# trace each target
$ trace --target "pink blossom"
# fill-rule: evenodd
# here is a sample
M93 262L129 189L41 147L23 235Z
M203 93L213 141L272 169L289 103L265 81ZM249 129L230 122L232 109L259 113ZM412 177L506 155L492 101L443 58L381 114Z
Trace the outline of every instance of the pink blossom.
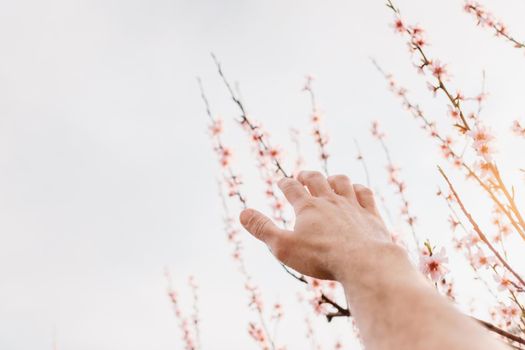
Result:
M503 275L496 274L494 275L494 279L498 284L498 290L501 291L506 291L508 290L513 291L515 290L515 286L506 273L501 274Z
M511 129L514 134L521 137L525 137L525 129L518 120L514 120L512 124L512 128Z
M472 146L479 156L481 156L486 162L490 163L495 150L492 144L494 137L489 129L486 127L478 124L478 125L467 133L472 138L473 142Z
M441 248L439 252L434 252L431 254L426 254L422 253L420 256L420 269L425 275L429 275L432 281L437 282L449 271L444 265L448 263L448 259L445 253L445 249Z
M371 132L374 137L380 140L384 139L385 135L379 128L379 124L377 121L373 121L372 124Z
M446 67L446 65L441 64L437 59L436 61L432 61L429 66L431 72L433 76L440 80L442 80L446 78L448 74Z
M482 268L487 268L494 265L496 262L494 257L492 256L488 256L480 249L479 248L475 254L471 256L471 261L474 268L478 269L484 267Z
M223 131L224 130L223 126L223 122L222 119L218 118L217 118L213 120L209 128L211 135L215 137L216 136L220 135Z
M392 26L397 33L402 33L406 31L406 28L402 20L398 18L397 18Z

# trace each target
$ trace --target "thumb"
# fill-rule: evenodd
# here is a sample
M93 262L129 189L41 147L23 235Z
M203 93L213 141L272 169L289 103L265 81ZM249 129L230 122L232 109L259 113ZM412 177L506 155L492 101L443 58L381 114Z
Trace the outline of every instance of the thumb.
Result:
M270 243L271 240L280 234L282 230L273 223L272 220L263 214L255 210L251 209L246 209L241 212L240 217L240 221L247 231L251 233L255 237L260 240L266 243Z

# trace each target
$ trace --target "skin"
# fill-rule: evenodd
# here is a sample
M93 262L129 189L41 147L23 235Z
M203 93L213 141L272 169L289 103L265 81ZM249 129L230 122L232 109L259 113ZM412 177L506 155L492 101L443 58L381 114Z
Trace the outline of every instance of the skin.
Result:
M267 244L276 258L286 265L303 274L320 279L335 280L342 284L352 313L356 321L366 349L377 350L391 349L418 350L454 350L465 349L490 350L509 349L478 324L455 309L450 302L438 294L435 290L410 262L406 253L402 248L392 243L391 237L377 209L373 193L370 189L358 184L353 185L347 176L337 175L326 178L319 172L306 171L300 173L297 179L285 178L279 182L279 187L294 209L296 216L294 231L283 230L273 223L271 219L253 209L244 210L240 216L241 223L255 237Z

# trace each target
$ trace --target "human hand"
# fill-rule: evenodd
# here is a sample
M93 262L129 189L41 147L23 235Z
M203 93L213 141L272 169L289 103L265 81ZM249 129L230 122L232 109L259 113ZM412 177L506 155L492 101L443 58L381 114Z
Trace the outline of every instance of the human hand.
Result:
M359 273L371 263L374 255L381 254L381 247L393 244L389 233L377 209L372 191L361 185L352 185L349 178L343 175L330 176L327 180L320 172L304 171L299 174L297 179L283 178L278 184L287 199L294 208L296 219L294 231L282 230L266 216L252 209L244 210L240 216L241 223L254 236L267 244L278 260L297 271L306 275L321 279L341 280L348 277L349 271Z

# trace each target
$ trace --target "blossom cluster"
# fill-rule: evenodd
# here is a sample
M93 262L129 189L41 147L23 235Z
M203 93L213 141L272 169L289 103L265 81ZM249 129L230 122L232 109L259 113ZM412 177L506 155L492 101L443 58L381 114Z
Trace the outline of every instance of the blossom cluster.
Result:
M179 323L179 328L181 332L185 350L200 350L199 337L198 308L197 305L197 286L193 277L190 276L188 283L192 291L194 302L193 307L194 313L192 316L188 316L183 312L181 307L178 293L172 288L171 276L168 270L166 269L165 273L168 283L168 287L167 294L172 305L175 316Z
M496 19L494 15L489 11L484 8L481 4L475 1L467 0L464 5L464 10L475 17L478 25L484 27L491 28L494 32L496 36L505 38L509 42L516 48L521 49L525 49L525 43L519 41L512 36L509 32L506 24L505 24L500 20Z

